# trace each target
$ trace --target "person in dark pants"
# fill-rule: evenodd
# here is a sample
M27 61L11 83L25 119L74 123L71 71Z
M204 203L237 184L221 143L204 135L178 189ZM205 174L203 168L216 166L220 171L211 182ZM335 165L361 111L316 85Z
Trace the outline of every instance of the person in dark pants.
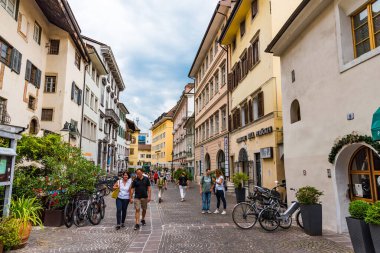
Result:
M142 209L142 216L141 223L144 227L146 225L145 218L146 213L147 209L147 206L151 199L151 186L150 181L148 177L143 176L143 172L141 169L137 169L136 172L137 177L136 178L133 182L131 187L130 194L131 197L130 202L134 202L135 210L136 211L135 216L135 225L134 230L136 230L140 228L140 209ZM134 193L135 194L134 199L134 201L132 197Z
M114 185L113 188L114 190L119 189L119 193L117 198L116 201L117 212L116 213L117 221L116 230L120 230L120 227L125 227L125 221L127 212L127 208L130 200L130 190L132 182L132 181L128 172L124 172L122 175L122 179L117 181Z
M217 208L214 213L215 214L219 214L220 200L222 200L224 209L221 214L224 215L226 214L226 206L227 206L225 197L224 178L222 175L221 171L219 170L220 169L216 170L216 175L215 188L215 192L217 199Z

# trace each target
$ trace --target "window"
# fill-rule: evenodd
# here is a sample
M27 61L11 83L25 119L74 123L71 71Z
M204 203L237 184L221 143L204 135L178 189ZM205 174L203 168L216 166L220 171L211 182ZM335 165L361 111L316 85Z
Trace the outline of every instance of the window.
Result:
M217 71L214 76L215 88L215 94L218 92L219 88L219 71Z
M246 26L245 21L244 19L240 24L240 35L242 38L245 33L245 24Z
M57 55L59 54L60 40L50 39L49 44L50 42L49 53L49 54L53 55Z
M85 104L88 105L89 105L90 93L90 92L89 88L86 88L85 95Z
M134 155L134 148L131 148L130 151L130 155Z
M0 39L0 60L7 65L11 64L10 63L12 49L11 48L7 43Z
M257 38L252 44L253 48L252 53L253 66L257 64L259 60L259 41Z
M217 111L215 115L215 134L218 134L219 132L219 111Z
M71 96L71 100L79 105L81 105L82 101L82 90L78 88L78 85L77 87L74 81L72 84Z
M32 96L29 96L28 103L28 108L32 110L35 110L36 108L36 98Z
M241 110L241 124L243 128L247 123L248 125L248 106L246 102L242 107Z
M41 38L42 29L41 27L36 21L34 25L34 30L33 37L34 41L36 41L40 46Z
M361 199L370 202L374 202L380 200L380 158L375 152L370 149L366 147L362 147L355 153L351 160L349 168L350 168L349 172L350 176L351 198L353 200Z
M56 91L56 76L46 76L45 79L45 88L44 92L47 93L55 93Z
M105 91L105 87L102 83L101 88L101 96L100 103L103 107L104 105Z
M223 108L222 111L222 131L226 130L227 126L227 117L226 108Z
M217 38L214 43L214 54L216 55L218 51L218 43Z
M96 72L95 68L93 66L92 68L92 79L95 80Z
M29 24L28 19L27 21L26 16L20 13L18 17L18 24L17 31L22 38L27 42L28 38Z
M53 109L42 109L41 120L42 121L53 121Z
M213 49L211 48L209 53L210 57L210 65L212 63L213 59Z
M17 4L16 0L0 0L0 4L11 16L15 18L16 16L16 2Z
M252 19L254 19L258 12L258 0L252 0L251 5Z
M38 89L40 88L41 78L41 71L36 67L28 60L27 60L25 76L25 80L26 80L30 83L31 83Z
M257 96L253 98L253 120L256 120L263 116L264 116L264 99L263 92L260 92Z
M210 119L210 137L213 136L214 132L214 121L212 116Z
M9 124L10 122L10 118L7 111L7 99L0 97L0 124Z
M76 65L79 70L80 70L81 61L81 57L79 53L76 51L75 54L75 67Z
M99 117L99 130L102 131L103 130L104 118L103 117Z
M151 158L151 156L152 155L148 154L147 153L146 158Z
M206 56L205 61L205 65L207 67L205 67L207 71L209 62L208 56Z
M226 83L226 65L224 64L221 68L221 86L225 85Z
M367 6L360 12L352 17L352 24L354 45L354 49L355 57L358 57L372 50L380 45L380 0L377 0L367 5Z
M95 105L94 105L94 110L96 112L98 111L98 98L95 97ZM124 117L125 118L125 117ZM125 120L125 119L124 119Z
M210 98L212 98L214 94L214 88L213 81L210 81Z
M300 106L298 100L294 100L291 104L290 113L291 123L294 123L300 121L301 119Z
M92 93L91 92L90 106L90 107L93 111L94 109L95 95Z

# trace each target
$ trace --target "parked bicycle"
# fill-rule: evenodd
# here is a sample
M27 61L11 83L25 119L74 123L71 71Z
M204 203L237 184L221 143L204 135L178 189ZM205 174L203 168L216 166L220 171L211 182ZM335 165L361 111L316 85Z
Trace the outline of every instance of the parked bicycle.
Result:
M78 200L77 203L76 207L74 211L73 221L76 226L81 227L85 225L87 220L92 224L97 226L100 222L102 218L101 217L101 207L99 203L95 201L94 200L93 195L88 195L90 196L86 199L82 200Z

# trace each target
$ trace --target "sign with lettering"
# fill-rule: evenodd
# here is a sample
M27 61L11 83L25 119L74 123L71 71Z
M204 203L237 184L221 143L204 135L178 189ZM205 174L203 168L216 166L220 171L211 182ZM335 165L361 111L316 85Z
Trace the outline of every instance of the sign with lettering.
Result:
M247 136L243 136L241 137L236 140L238 142L236 143L240 143L243 142L247 140Z
M271 127L263 128L260 130L256 132L256 134L257 136L261 136L269 134L273 132L273 130L272 126L269 126Z
M272 158L273 156L273 149L272 147L269 147L265 148L261 148L260 150L260 154L261 158L265 159Z
M255 138L255 134L256 133L252 132L248 134L248 139L254 139Z
M229 144L228 140L228 136L225 136L224 139L224 145L225 161L225 176L228 177L229 177L229 159L228 144Z

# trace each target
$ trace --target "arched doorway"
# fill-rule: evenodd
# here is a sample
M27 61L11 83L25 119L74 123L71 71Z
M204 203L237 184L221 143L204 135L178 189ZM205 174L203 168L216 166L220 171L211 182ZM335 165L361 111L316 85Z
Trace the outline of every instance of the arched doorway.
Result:
M207 169L211 169L211 164L210 155L207 153L205 156L205 168L204 173Z
M37 134L39 130L38 121L36 118L34 118L30 121L29 128L29 134L34 135L36 135Z
M223 172L224 175L225 173L225 155L223 151L221 150L219 150L217 154L217 159L216 157L217 164L217 168Z
M246 149L242 148L241 148L239 152L238 163L239 168L241 168L241 171L245 173L249 176L249 172L248 155Z
M370 145L357 143L355 144L349 145L342 149L337 156L335 163L335 176L336 184L335 195L337 206L337 228L338 232L347 232L347 227L345 217L349 216L348 209L349 204L351 200L359 199L370 202L374 202L380 199L380 158L375 150Z

